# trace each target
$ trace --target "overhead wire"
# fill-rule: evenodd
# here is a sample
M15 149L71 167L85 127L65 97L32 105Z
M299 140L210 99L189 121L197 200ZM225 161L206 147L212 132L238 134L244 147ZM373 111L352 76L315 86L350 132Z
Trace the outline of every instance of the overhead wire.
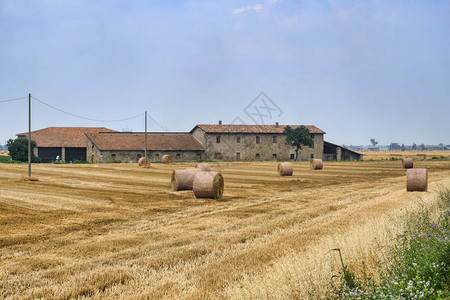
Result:
M27 96L24 97L16 98L12 99L2 100L0 100L0 103L7 102L17 101L19 100L26 99L29 97Z
M141 113L137 115L127 118L122 119L108 120L97 119L89 118L78 115L65 111L47 103L32 96L32 98L40 103L53 109L68 115L82 119L93 121L106 122L118 122L130 120L140 117L145 113Z

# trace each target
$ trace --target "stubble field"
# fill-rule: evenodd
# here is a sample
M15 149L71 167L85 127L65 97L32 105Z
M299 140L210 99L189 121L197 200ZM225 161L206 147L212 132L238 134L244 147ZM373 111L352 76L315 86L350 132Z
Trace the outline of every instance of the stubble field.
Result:
M297 258L326 257L326 253L336 241L348 241L348 252L361 253L355 243L368 235L362 228L371 222L372 230L386 220L388 215L412 206L417 197L427 198L433 193L406 193L405 170L398 161L326 162L322 171L311 171L307 162L294 163L294 177L277 177L276 162L254 162L214 163L211 168L222 173L226 182L223 200L195 199L191 191L174 192L169 189L172 169L192 167L195 163L177 163L173 165L154 164L148 169L140 168L135 164L109 164L63 165L43 164L33 165L33 176L39 181L28 181L23 178L27 173L27 165L0 164L0 297L21 299L32 298L119 298L148 299L295 298L299 289L313 297L323 296L335 263L325 266L319 260L307 259L297 262ZM450 161L416 161L415 166L429 169L429 191L450 179ZM315 279L306 275L305 271L314 273ZM361 257L346 257L351 262ZM302 273L306 278L299 278L295 272Z

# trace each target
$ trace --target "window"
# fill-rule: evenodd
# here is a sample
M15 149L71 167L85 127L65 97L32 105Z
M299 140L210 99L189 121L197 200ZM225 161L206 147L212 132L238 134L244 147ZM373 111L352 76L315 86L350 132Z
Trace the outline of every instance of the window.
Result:
M258 160L260 159L260 155L258 152L255 156L255 159Z
M216 152L215 154L214 152L214 158L217 159L221 159L222 158L222 154L220 152Z
M138 162L141 157L142 157L141 154L137 154L136 159Z
M273 136L273 143L277 143L277 136Z
M197 160L201 160L202 158L202 157L201 153L198 153L197 156Z
M114 162L116 159L116 154L111 154L111 157Z
M236 139L236 143L240 143L240 137L237 137Z
M220 143L220 138L222 137L218 136L216 138L216 143Z
M277 154L273 154L272 156L274 161L275 160L277 159Z
M256 136L256 144L260 144L260 136Z
M310 134L311 139L314 139L314 134Z
M311 159L313 159L314 158L314 154L311 154Z
M159 154L155 154L154 159L155 157L155 161L159 161Z
M180 154L176 154L176 160L180 160L181 159L181 155Z
M240 160L240 152L237 152L236 155L236 160Z
M293 160L295 159L295 154L290 154L290 159Z

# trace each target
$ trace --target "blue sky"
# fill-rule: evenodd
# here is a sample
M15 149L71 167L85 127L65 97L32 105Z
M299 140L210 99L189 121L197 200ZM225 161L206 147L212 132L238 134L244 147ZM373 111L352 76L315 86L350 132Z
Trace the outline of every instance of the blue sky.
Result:
M188 131L198 123L232 122L237 116L250 125L252 121L243 111L263 90L283 113L266 120L266 125L278 121L282 124L313 124L327 132L325 139L338 144L368 144L372 137L382 144L399 143L450 144L450 1L295 1L291 0L219 1L68 1L47 0L34 1L0 0L0 100L31 95L65 111L88 118L107 120L123 119L147 111L163 127L170 131ZM71 117L33 100L32 128L37 129L53 126L103 126L118 130L144 131L144 117L122 122L97 122ZM0 103L0 145L20 132L28 131L27 100ZM149 120L149 131L164 131L161 127Z

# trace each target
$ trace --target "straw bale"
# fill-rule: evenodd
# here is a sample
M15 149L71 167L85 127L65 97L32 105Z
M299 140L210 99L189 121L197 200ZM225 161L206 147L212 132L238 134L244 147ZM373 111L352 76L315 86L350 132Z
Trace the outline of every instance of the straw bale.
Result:
M321 170L323 167L323 163L322 159L311 159L310 164L310 168L314 170Z
M194 179L197 173L202 172L200 169L194 168L187 168L189 169L181 170L175 170L172 172L171 179L171 184L172 190L176 191L187 190L191 190L193 189L193 185Z
M426 169L422 169L416 168L418 169L408 169L406 174L407 184L407 191L427 191L427 184L428 178Z
M141 167L145 167L146 166L145 161L145 157L141 157L138 161L138 165ZM150 159L147 156L147 167L149 167L151 163Z
M196 166L196 168L198 168L202 170L203 171L210 171L210 165L206 163L197 163Z
M292 163L288 162L282 162L278 164L278 172L280 176L292 176L293 174L293 167Z
M198 172L195 177L193 185L193 191L196 198L208 198L219 199L222 197L224 189L224 181L223 177L220 173L216 172L208 171L204 171L202 172Z
M169 155L163 155L161 161L166 164L172 164L173 162L173 157Z
M402 162L403 168L410 169L408 168L413 168L413 159L411 158L403 158Z

